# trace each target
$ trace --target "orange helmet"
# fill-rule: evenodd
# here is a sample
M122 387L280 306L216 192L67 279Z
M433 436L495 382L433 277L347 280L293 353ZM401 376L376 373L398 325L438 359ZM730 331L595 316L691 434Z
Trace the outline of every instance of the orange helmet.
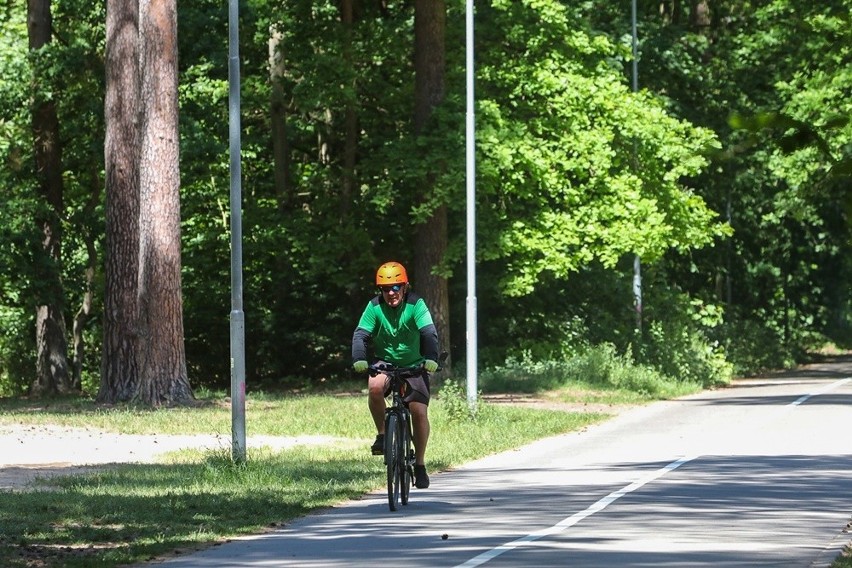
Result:
M407 272L404 266L397 262L387 262L379 267L376 274L376 285L380 286L396 284L407 284L408 282Z

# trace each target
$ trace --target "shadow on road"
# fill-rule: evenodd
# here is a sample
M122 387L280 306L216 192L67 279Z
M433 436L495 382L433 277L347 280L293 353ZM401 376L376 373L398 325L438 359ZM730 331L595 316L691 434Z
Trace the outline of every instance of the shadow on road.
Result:
M389 513L383 494L373 494L363 501L293 523L284 529L241 544L239 556L245 565L312 566L369 566L379 559L398 558L408 567L456 566L496 547L510 545L486 565L498 567L555 566L590 567L809 566L824 554L828 542L814 541L813 534L839 535L849 519L829 511L852 511L852 455L809 456L786 455L782 456L706 456L694 460L652 482L600 506L601 502L642 476L667 466L662 462L628 463L547 471L540 468L482 469L442 474L440 490L413 494L411 504L397 513ZM591 509L595 512L566 525L565 520ZM504 479L526 479L525 484L500 484ZM554 475L564 483L553 483Z

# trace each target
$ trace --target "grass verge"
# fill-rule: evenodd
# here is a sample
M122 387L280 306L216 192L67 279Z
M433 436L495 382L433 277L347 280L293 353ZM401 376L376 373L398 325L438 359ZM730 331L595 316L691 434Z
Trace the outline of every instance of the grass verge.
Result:
M852 568L852 543L850 543L838 557L830 566L830 568Z
M233 464L229 450L175 452L164 463L120 466L94 474L38 481L30 492L0 492L0 566L13 568L29 566L104 567L123 565L194 548L234 536L257 533L315 510L357 497L384 485L382 460L366 453L373 433L364 395L277 396L254 394L247 401L248 435L329 435L341 442L325 446L297 447L281 451L249 447L247 464ZM547 436L572 431L605 418L603 414L583 413L481 404L475 417L461 413L451 390L450 395L434 397L430 413L433 431L428 458L431 471L442 470ZM95 428L130 434L230 434L230 406L220 397L209 395L196 407L153 411L124 407L104 408L79 400L32 404L22 401L0 401L0 424L49 424Z

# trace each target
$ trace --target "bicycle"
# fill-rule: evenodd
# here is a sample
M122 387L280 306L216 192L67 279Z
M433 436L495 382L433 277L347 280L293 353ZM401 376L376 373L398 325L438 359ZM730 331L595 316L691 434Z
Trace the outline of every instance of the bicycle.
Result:
M408 504L412 479L414 475L415 454L412 445L412 429L410 412L403 400L405 394L404 390L407 385L406 379L425 372L422 366L414 367L395 367L389 364L370 365L371 376L382 372L388 376L391 402L385 411L385 434L384 461L387 471L388 504L391 512L396 511L400 500L403 506Z

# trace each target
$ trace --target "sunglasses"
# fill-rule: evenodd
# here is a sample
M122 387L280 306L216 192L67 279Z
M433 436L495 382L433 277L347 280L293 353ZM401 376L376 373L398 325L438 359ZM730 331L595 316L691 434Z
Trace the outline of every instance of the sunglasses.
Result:
M402 284L394 284L396 285L383 286L379 286L379 288L382 292L387 293L394 292L398 292L402 289L404 285Z

